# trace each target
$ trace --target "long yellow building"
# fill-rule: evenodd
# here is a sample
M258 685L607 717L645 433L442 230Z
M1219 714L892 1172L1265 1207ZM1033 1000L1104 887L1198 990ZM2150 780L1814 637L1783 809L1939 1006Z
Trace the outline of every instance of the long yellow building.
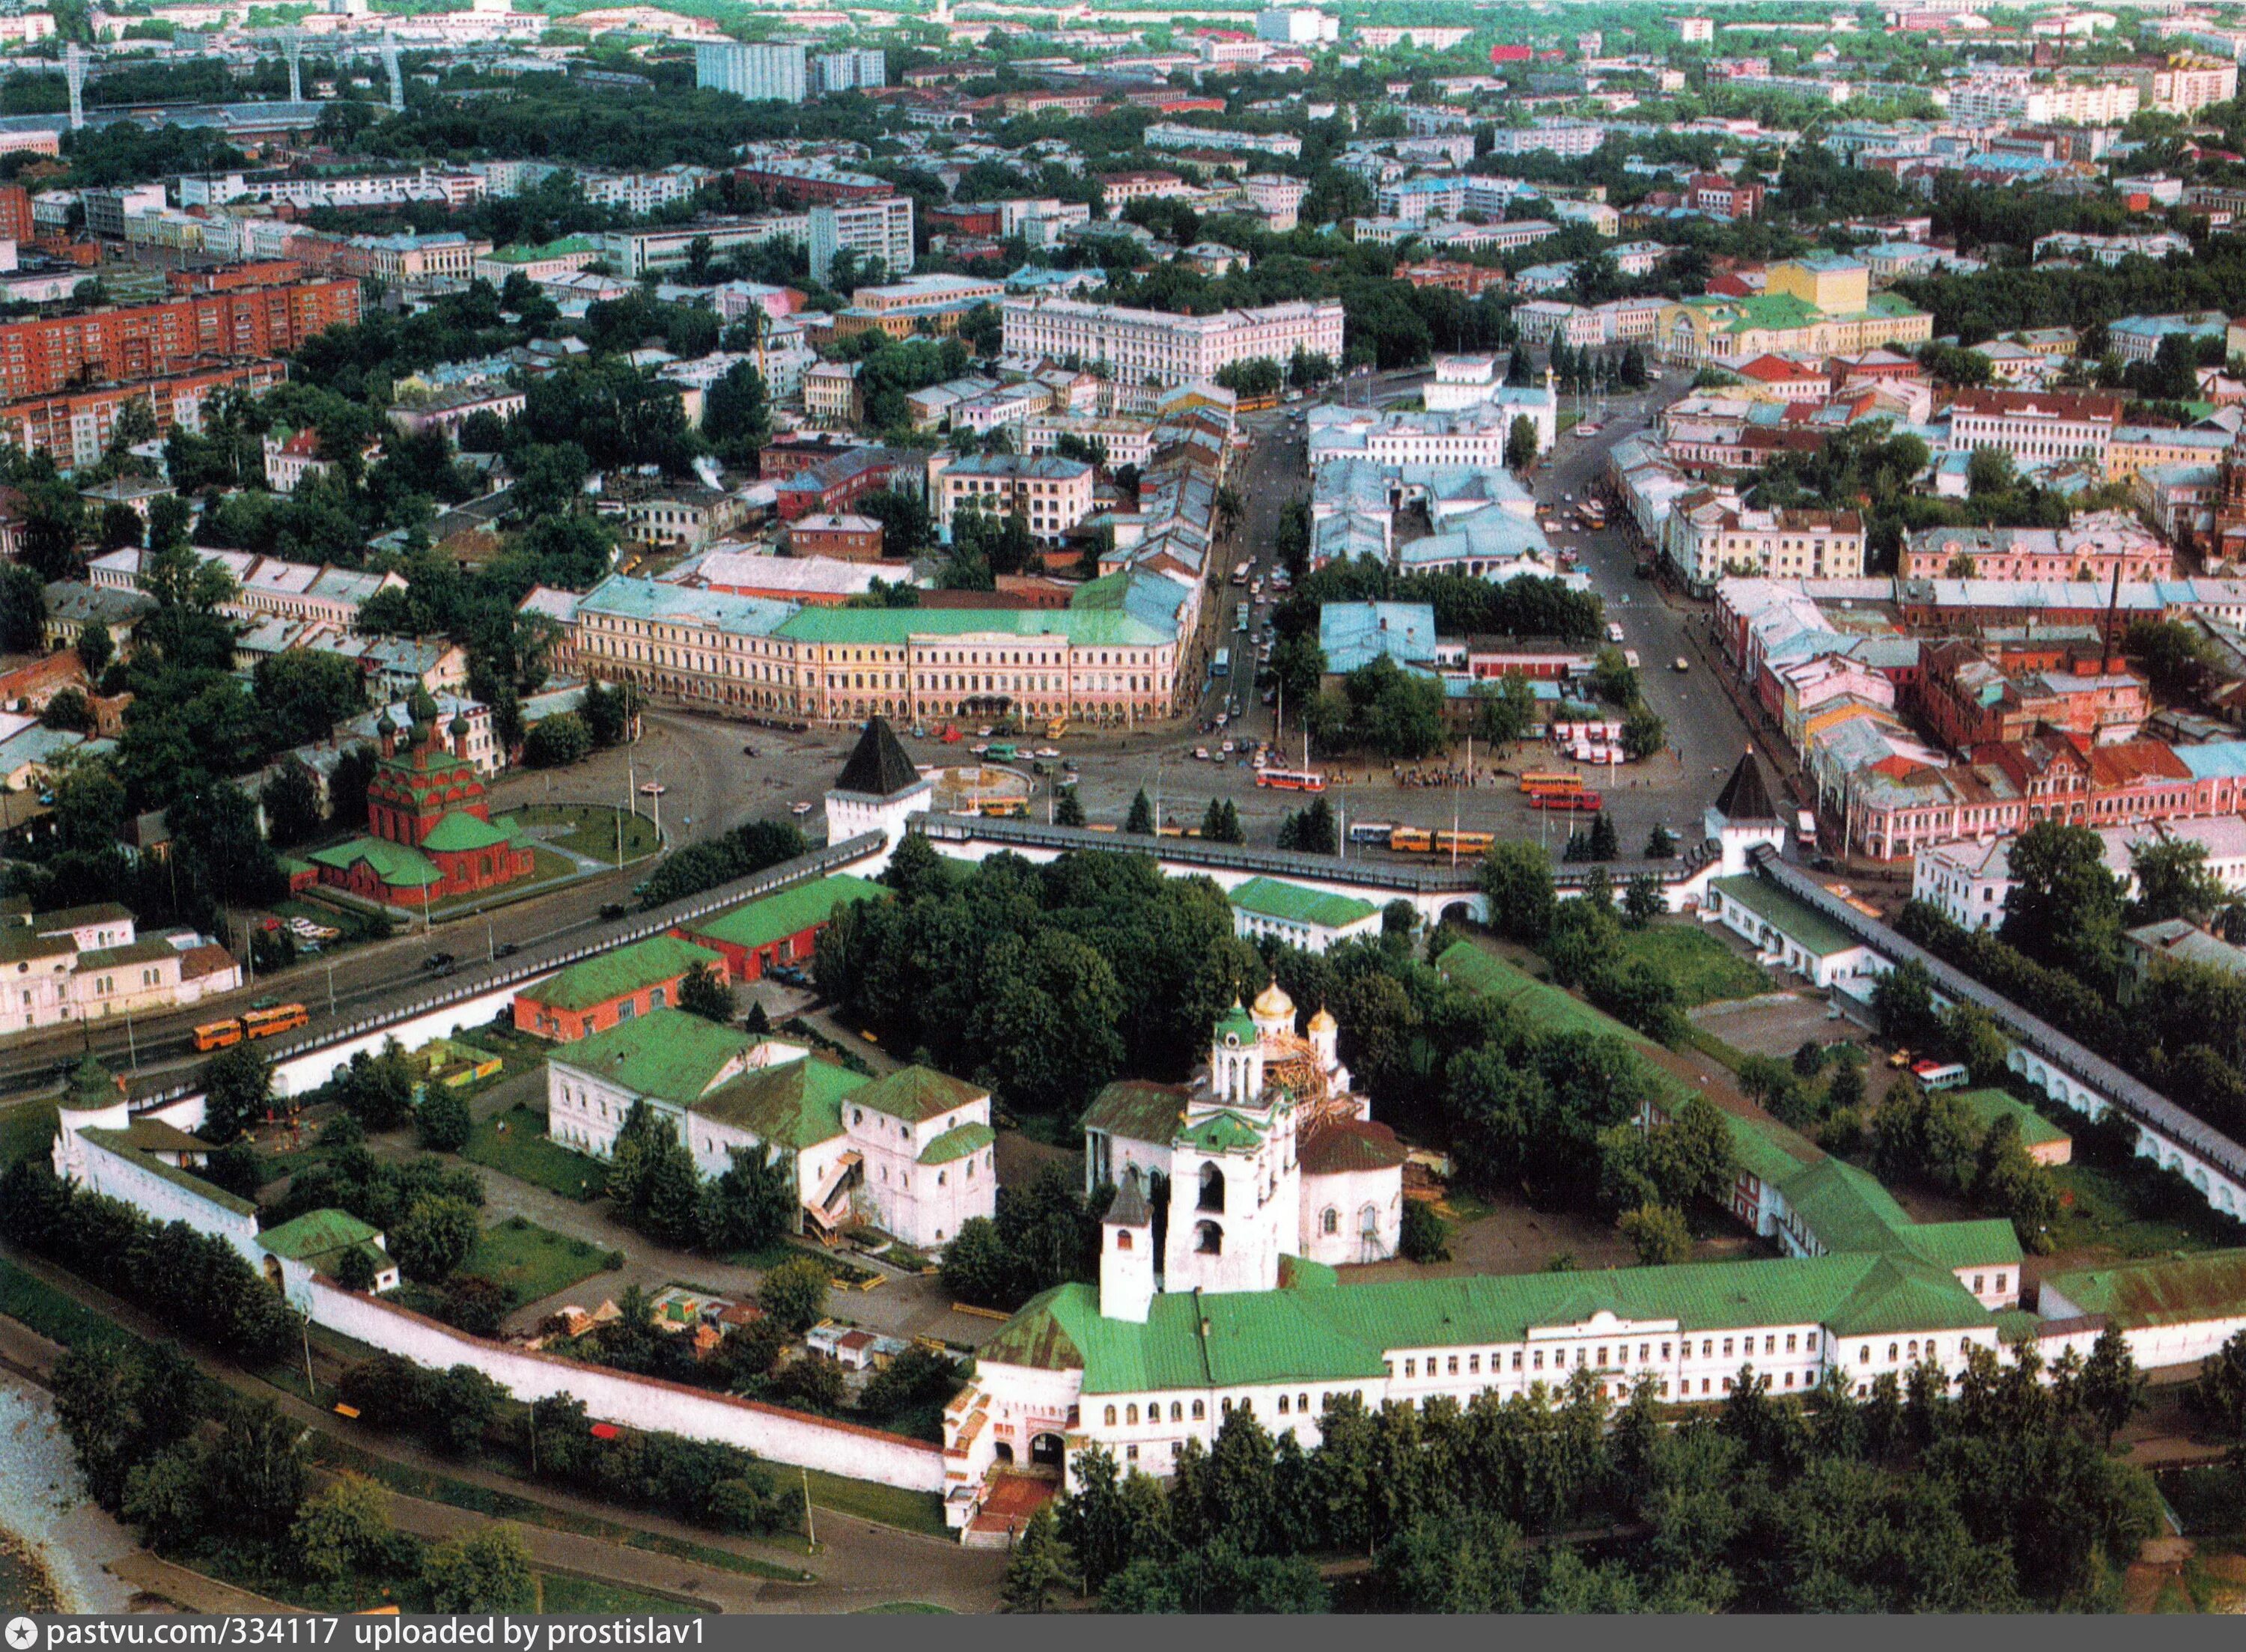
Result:
M1859 262L1833 255L1819 255L1770 266L1764 293L1743 296L1709 295L1670 304L1661 312L1660 345L1667 359L1691 364L1744 362L1763 354L1850 355L1881 346L1920 344L1932 338L1932 317L1891 293L1871 293L1868 269Z

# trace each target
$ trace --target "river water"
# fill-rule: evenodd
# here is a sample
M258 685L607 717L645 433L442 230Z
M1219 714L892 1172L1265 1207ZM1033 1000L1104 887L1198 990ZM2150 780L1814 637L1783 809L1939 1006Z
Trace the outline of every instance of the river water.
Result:
M57 1423L46 1394L0 1370L0 1614L30 1610L118 1613L128 1610L132 1592L103 1567L137 1548L130 1533L95 1506L87 1494L68 1442Z

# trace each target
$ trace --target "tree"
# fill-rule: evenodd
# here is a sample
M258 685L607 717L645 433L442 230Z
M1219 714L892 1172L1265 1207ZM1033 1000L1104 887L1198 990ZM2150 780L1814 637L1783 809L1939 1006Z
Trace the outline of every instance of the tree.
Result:
M76 640L75 649L90 682L99 684L103 673L114 657L115 651L113 641L105 625L97 619L86 622L81 629Z
M2200 923L2225 903L2229 894L2222 880L2206 867L2206 846L2181 839L2161 839L2132 845L2131 855L2138 894L2128 909L2127 921L2132 925L2149 924L2182 916Z
M827 1268L813 1257L791 1256L766 1271L759 1288L759 1303L766 1315L789 1329L799 1333L812 1327L824 1315L831 1281Z
M422 1578L430 1593L432 1611L453 1614L518 1613L534 1608L537 1592L528 1546L516 1526L502 1523L466 1531L431 1547L423 1560Z
M0 563L0 652L22 653L35 651L39 646L46 608L44 583L38 572L19 562Z
M267 726L269 744L281 749L330 738L337 724L358 714L364 708L364 676L357 662L344 656L310 649L293 649L259 661L253 674L253 698Z
M1337 823L1331 806L1323 795L1315 798L1307 808L1285 817L1282 821L1277 842L1279 848L1331 857L1337 852L1338 841Z
M1003 1610L1011 1613L1043 1613L1052 1591L1065 1583L1072 1559L1061 1538L1058 1519L1051 1503L1039 1506L1024 1527L1007 1565L1002 1587Z
M1650 872L1633 874L1626 885L1623 906L1623 911L1632 928L1641 928L1665 910L1665 902L1657 878Z
M317 833L322 823L317 791L309 772L298 763L284 759L259 792L259 801L267 819L269 838L276 846L289 846L303 842Z
M1145 791L1141 789L1135 793L1127 815L1124 829L1126 833L1136 835L1155 835L1155 824L1152 805Z
M466 1146L473 1131L468 1103L458 1090L439 1084L424 1098L414 1110L420 1146L433 1152L457 1152Z
M191 1550L208 1532L213 1511L209 1488L209 1449L199 1440L178 1442L128 1470L121 1513L138 1530L144 1543L158 1551Z
M1539 844L1507 840L1494 843L1484 856L1480 881L1488 907L1492 928L1501 935L1533 945L1542 942L1549 932L1557 901L1549 858Z
M2189 1391L2188 1397L2193 1411L2225 1445L2233 1472L2246 1476L2246 1329L2235 1334L2218 1352L2203 1357L2199 1378Z
M214 1508L224 1510L228 1532L268 1541L280 1541L290 1530L304 1498L307 1472L303 1452L303 1429L269 1401L235 1401L211 1451L207 1484Z
M1619 853L1617 835L1610 815L1603 809L1594 816L1589 835L1589 859L1596 863L1614 860Z
M1650 833L1644 853L1644 858L1653 860L1674 859L1676 850L1676 839L1664 825L1657 824Z
M225 1146L240 1135L245 1125L263 1117L270 1106L271 1070L262 1053L248 1044L236 1044L218 1051L204 1066L200 1078L206 1093L205 1118L199 1132L215 1145Z
M1076 787L1069 787L1062 790L1055 806L1053 819L1055 825L1081 829L1087 826L1087 817Z
M1514 417L1509 428L1505 452L1505 461L1508 467L1517 473L1525 474L1533 466L1540 450L1540 444L1535 425L1528 416Z
M419 1199L387 1235L388 1247L406 1277L425 1283L439 1283L450 1276L464 1263L480 1235L480 1219L474 1207L459 1198L436 1195Z
M682 1010L721 1025L730 1025L736 1013L735 996L725 967L721 963L697 963L682 977L677 1006Z
M1526 676L1518 671L1508 671L1495 682L1476 683L1476 737L1489 744L1506 744L1527 738L1534 731L1535 696Z
M531 727L524 741L523 761L533 768L554 768L568 766L582 760L594 750L594 738L583 718L575 713L564 711L551 714Z
M2066 969L2095 989L2111 990L2117 975L2123 906L2120 885L2103 864L2104 846L2096 832L2086 826L2044 819L2020 834L2012 846L2009 862L2015 886L2007 895L2000 938L2038 962Z
M305 1501L289 1534L289 1545L300 1570L316 1579L335 1580L351 1573L378 1569L393 1532L389 1493L384 1487L354 1472L344 1470L329 1486Z
M1685 1262L1691 1259L1691 1241L1689 1227L1682 1213L1666 1206L1645 1205L1625 1214L1616 1224L1625 1238L1630 1241L1642 1266L1664 1266Z
M1449 1226L1433 1206L1419 1200L1405 1200L1400 1225L1399 1248L1407 1260L1426 1263L1448 1259Z
M1632 706L1625 715L1621 742L1625 756L1633 760L1642 761L1660 752L1667 746L1665 720L1641 703Z
M703 1247L718 1254L764 1247L790 1231L798 1220L794 1158L784 1152L772 1157L762 1146L729 1150L729 1166L704 1189L697 1216Z
M2077 1387L2078 1398L2084 1413L2100 1428L2102 1443L2110 1448L2114 1434L2126 1425L2143 1404L2146 1381L2135 1365L2126 1339L2119 1326L2109 1322L2102 1330L2081 1370Z
M1913 958L1881 975L1873 986L1872 1004L1883 1033L1893 1041L1907 1045L1921 1043L1939 1026L1935 1009L1932 976L1924 965Z

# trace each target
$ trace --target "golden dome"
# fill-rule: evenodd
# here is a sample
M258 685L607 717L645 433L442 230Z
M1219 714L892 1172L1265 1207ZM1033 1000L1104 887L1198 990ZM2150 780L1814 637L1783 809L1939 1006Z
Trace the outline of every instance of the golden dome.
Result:
M1254 1001L1253 1012L1258 1020L1284 1018L1290 1022L1296 1010L1293 1002L1275 980Z
M1323 1005L1311 1017L1308 1024L1308 1030L1314 1035L1337 1030L1337 1022Z

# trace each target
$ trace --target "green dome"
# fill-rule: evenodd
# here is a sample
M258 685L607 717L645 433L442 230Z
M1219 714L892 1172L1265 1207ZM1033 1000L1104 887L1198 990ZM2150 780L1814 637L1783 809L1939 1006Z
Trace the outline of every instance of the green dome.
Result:
M1259 1035L1254 1021L1236 998L1231 1007L1215 1025L1215 1032L1217 1042L1251 1044L1257 1042Z

